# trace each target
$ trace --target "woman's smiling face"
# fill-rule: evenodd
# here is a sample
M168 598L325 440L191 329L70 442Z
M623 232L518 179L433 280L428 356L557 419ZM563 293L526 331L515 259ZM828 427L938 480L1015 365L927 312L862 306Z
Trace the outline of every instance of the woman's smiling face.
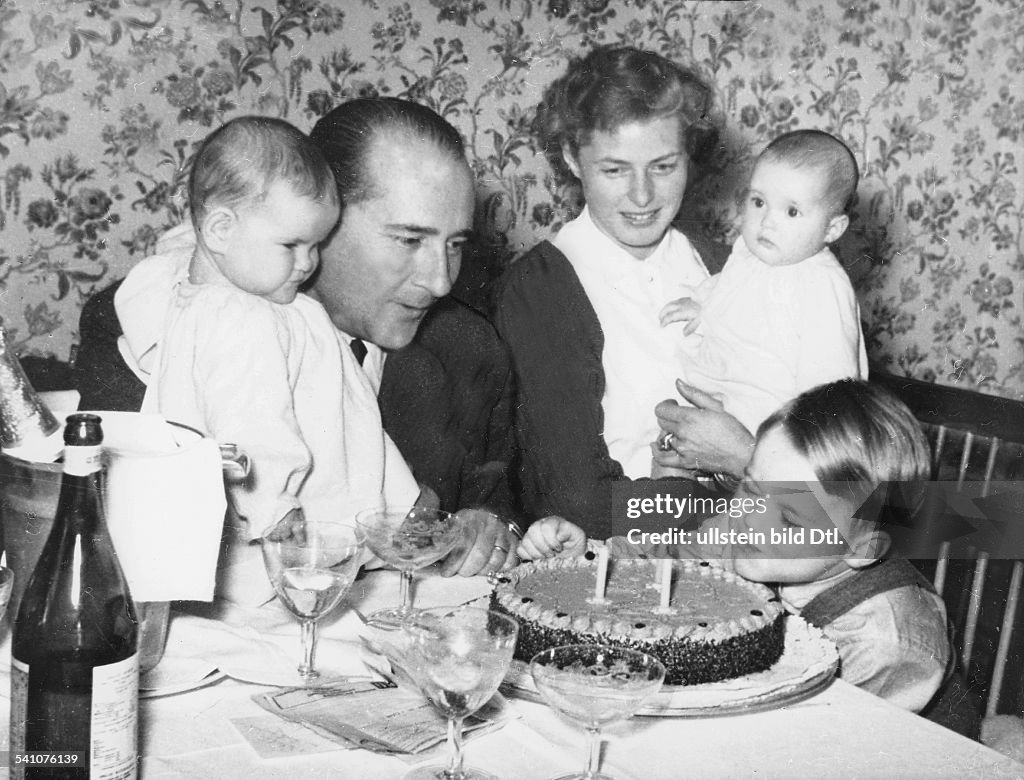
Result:
M672 116L623 124L615 132L594 131L575 157L567 148L562 151L569 169L581 182L585 199L592 218L601 231L637 259L645 259L654 251L680 209L687 182L689 160L684 150L680 117Z

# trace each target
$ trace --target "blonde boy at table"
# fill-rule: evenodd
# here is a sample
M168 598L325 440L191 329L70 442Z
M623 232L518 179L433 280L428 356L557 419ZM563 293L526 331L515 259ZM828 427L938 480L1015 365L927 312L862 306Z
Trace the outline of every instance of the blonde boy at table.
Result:
M691 295L668 303L659 314L662 326L687 321L683 334L688 361L681 367L682 381L716 397L751 433L774 410L803 391L828 381L844 378L866 378L868 368L856 296L846 272L827 246L840 238L850 223L846 211L855 199L859 174L854 156L843 142L819 130L796 130L776 138L762 151L754 166L743 209L741 232L721 273L708 278ZM653 477L686 473L654 463Z
M674 558L691 557L717 560L746 578L774 586L786 610L821 628L838 647L840 659L839 677L895 704L975 738L979 723L960 687L944 604L932 587L906 560L890 552L890 538L880 521L856 517L858 510L879 486L921 482L928 475L929 447L912 413L888 391L862 381L846 379L808 390L767 418L759 428L754 453L735 497L762 500L766 511L734 517L725 514L706 521L701 532L717 527L726 532L760 532L770 540L770 530L838 528L843 544L834 554L820 545L746 544L639 547L618 536L607 541L613 555ZM550 517L532 524L519 548L521 558L582 555L588 543L582 530L562 518Z
M253 472L244 484L231 486L232 504L241 522L234 530L243 542L273 527L278 535L290 533L303 517L338 520L371 506L413 504L420 493L415 480L382 428L374 387L320 303L297 291L319 266L319 247L339 222L339 202L334 177L320 150L307 136L284 120L249 115L232 120L206 137L195 158L189 181L190 206L197 242L186 272L178 278L156 358L158 381L151 383L142 410L157 409L165 418L189 425L222 442L235 443L252 458ZM267 580L258 566L253 583Z

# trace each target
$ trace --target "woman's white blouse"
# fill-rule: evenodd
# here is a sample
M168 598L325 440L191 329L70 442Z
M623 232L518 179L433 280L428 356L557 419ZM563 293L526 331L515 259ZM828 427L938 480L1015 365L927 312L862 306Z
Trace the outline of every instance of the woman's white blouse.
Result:
M671 228L651 255L643 260L635 258L597 228L586 207L580 216L562 228L552 242L570 261L596 314L604 336L603 364L606 386L601 406L604 414L604 438L612 458L618 461L629 478L649 477L651 470L651 444L660 432L654 413L655 406L665 399L680 399L674 385L685 359L681 323L664 328L659 323L658 314L666 303L684 296L708 277L707 269L685 235Z

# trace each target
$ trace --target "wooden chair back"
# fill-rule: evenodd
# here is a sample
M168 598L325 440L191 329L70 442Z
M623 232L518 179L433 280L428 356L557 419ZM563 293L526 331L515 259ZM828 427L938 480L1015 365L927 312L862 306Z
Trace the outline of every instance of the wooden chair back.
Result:
M969 682L979 685L985 700L985 715L995 715L1006 698L1003 710L1019 713L1024 705L1021 678L1024 667L1024 635L1015 631L1024 576L1024 559L992 558L989 552L973 549L951 557L950 543L944 543L937 551L932 574L935 587L943 597L957 633L960 657ZM871 378L899 396L919 419L932 446L932 480L956 483L949 488L958 490L970 482L974 492L986 496L992 484L1019 481L1024 492L1024 403L877 372Z

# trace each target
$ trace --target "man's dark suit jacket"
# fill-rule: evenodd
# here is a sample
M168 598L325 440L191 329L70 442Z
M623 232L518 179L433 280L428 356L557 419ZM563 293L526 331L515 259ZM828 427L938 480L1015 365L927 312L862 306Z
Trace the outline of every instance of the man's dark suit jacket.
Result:
M406 459L418 481L437 491L444 509L486 507L510 519L517 517L507 477L515 446L512 425L512 375L508 353L490 323L476 311L450 297L439 302L426 317L413 343L387 357L379 399L384 426ZM124 362L116 344L123 332L114 308L114 295L121 281L95 294L83 307L80 324L81 343L74 366L75 384L81 395L80 408L89 410L138 411L146 388Z

